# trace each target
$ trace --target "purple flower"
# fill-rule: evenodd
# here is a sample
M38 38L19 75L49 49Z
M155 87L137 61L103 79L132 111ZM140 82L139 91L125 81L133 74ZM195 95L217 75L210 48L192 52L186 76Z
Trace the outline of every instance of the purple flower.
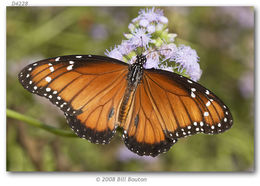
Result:
M147 27L147 32L151 34L155 32L155 26L154 25L150 25L148 26Z
M149 43L152 41L151 36L149 33L146 33L146 30L142 28L138 28L140 29L136 29L134 33L132 33L133 35L130 39L129 41L133 46L138 47L145 47L143 48L147 49Z
M120 60L124 60L129 63L129 64L133 64L136 60L137 50L139 47L143 48L143 54L146 55L147 60L143 67L146 69L161 69L173 72L175 68L179 72L183 72L191 78L192 80L197 81L200 77L202 73L198 62L199 58L195 50L187 46L182 45L178 47L173 43L175 38L178 35L174 33L169 33L169 29L167 27L168 19L163 15L163 11L159 9L152 8L150 9L141 9L137 18L133 19L132 22L128 26L130 33L123 34L127 40L123 40L121 44L117 46L112 50L106 52L106 55ZM159 34L152 34L156 32ZM128 62L126 59L130 59Z
M115 46L115 48L114 49L110 51L106 50L105 54L109 57L114 58L120 60L124 59L123 58L123 55L121 53L118 49L119 48Z
M123 55L127 55L128 54L132 51L136 49L137 48L133 45L127 40L123 40L121 44L121 46L120 44L117 48L119 52Z
M128 29L131 31L129 32L133 32L135 28L134 24L130 23L128 26Z
M202 70L200 69L200 65L198 63L194 63L194 64L190 66L190 67L186 69L186 72L190 77L193 81L198 81L200 78L202 74Z
M145 69L149 69L153 68L157 69L160 67L158 66L160 61L159 60L159 56L158 52L154 51L151 52L149 52L146 56L147 60L145 64L144 63L144 67Z
M171 72L173 72L173 67L165 66L161 66L160 69Z
M145 27L147 27L149 25L149 21L146 19L142 19L139 21L139 25Z
M154 22L158 22L156 23L160 22L164 24L167 24L168 23L168 19L163 15L163 11L159 9L155 9L154 7L151 9L141 9L139 12L139 16L137 18L133 19L133 23L134 22L140 21L141 22L141 20L147 20L149 23ZM143 26L141 24L139 25Z
M172 58L178 50L177 46L175 44L171 43L170 44L166 45L168 44L163 44L159 50L161 55L163 55L165 58L165 60Z
M168 23L168 19L164 16L160 16L158 20L160 20L158 21L164 24L167 24Z
M171 58L170 61L175 61L179 66L177 67L179 72L181 72L185 69L187 74L189 75L192 80L197 81L198 81L202 73L202 72L198 63L199 59L199 58L196 51L190 47L189 46L181 45Z
M162 31L164 27L164 25L160 23L158 23L155 28L157 32L158 31Z

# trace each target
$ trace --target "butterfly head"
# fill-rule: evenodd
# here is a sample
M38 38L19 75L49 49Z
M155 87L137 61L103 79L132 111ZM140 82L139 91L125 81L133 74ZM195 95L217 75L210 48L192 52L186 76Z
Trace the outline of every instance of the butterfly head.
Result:
M137 55L135 63L143 66L145 64L147 60L146 56L142 54L138 55Z

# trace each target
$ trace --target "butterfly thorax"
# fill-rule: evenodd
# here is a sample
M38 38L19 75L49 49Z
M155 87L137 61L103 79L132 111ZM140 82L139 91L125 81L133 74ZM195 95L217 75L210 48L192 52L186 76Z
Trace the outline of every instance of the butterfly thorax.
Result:
M138 55L136 60L136 62L129 66L129 71L127 76L128 84L129 88L136 88L137 85L141 82L143 75L143 66L146 61L147 60L145 56L141 55Z
M146 60L146 56L142 55L138 55L136 61L136 62L129 66L129 71L127 75L128 84L127 87L128 87L125 92L123 99L121 103L119 112L119 116L118 120L121 124L124 123L130 109L130 107L132 103L133 97L135 94L136 89L139 83L141 83L141 82L143 75L143 66L147 59Z

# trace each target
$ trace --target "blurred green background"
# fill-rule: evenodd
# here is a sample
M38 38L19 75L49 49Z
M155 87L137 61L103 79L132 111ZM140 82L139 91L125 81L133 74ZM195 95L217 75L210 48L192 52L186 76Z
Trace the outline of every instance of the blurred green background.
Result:
M147 157L140 157L127 150L120 137L116 135L110 144L104 146L90 143L86 140L78 138L61 137L14 119L7 118L7 171L254 171L254 9L250 7L161 7L164 11L165 16L169 19L169 31L178 34L176 42L189 45L196 50L200 58L200 63L203 73L199 82L211 90L229 106L234 118L234 124L232 128L223 134L212 136L201 134L182 139L172 147L170 151L155 158ZM17 75L22 68L28 64L46 58L74 54L89 54L104 55L105 50L111 48L116 44L120 44L124 33L128 33L128 25L133 18L137 17L140 7L29 7L23 8L7 7L7 108L35 118L51 126L71 131L62 113L44 98L30 94L18 83Z

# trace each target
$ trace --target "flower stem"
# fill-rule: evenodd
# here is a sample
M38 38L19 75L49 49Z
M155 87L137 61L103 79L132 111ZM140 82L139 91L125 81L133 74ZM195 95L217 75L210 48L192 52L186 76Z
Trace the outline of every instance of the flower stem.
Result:
M7 108L6 111L6 113L7 117L19 120L36 127L40 128L57 135L67 137L77 137L76 135L71 132L64 130L49 126L49 125L44 124L44 123L33 118L22 114L15 111L11 110Z

